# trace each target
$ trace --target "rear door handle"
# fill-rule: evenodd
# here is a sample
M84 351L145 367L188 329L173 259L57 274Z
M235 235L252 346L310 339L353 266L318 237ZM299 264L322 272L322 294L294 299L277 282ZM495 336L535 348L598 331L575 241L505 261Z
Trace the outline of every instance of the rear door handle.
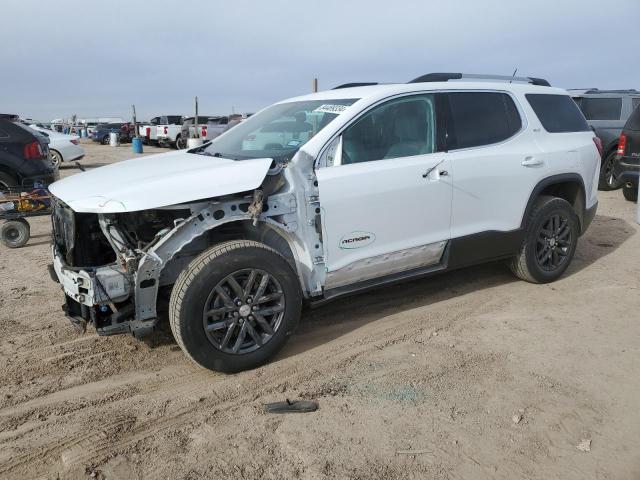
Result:
M541 166L545 163L541 160L533 157L526 157L524 161L523 160L521 164L526 167L536 167Z

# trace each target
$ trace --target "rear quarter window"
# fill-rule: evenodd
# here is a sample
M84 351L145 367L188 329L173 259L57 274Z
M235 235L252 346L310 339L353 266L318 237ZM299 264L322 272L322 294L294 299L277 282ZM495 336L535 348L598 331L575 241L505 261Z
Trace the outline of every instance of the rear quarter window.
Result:
M453 92L448 94L450 111L451 125L448 129L448 148L453 149L469 148L498 143L512 137L521 129L522 123L516 106L508 94L499 92Z
M636 130L640 130L640 106L637 106L632 113L627 122L625 126L625 129Z
M590 130L589 126L580 110L574 101L567 95L543 94L526 94L525 96L546 131L552 133L581 132Z
M622 98L598 98L584 97L581 103L580 107L584 115L587 120L620 120L622 107Z

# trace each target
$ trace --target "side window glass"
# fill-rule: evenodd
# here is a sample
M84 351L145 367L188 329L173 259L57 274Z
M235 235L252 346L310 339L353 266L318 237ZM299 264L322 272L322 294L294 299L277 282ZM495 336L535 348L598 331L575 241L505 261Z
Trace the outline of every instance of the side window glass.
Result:
M435 102L433 94L405 97L390 101L373 109L346 129L342 135L342 164L358 163L426 154L435 152L436 140Z
M640 104L640 98L632 98L632 111L635 111L638 107Z
M622 105L622 98L593 98L589 97L583 99L581 106L583 113L587 120L620 120Z
M520 116L516 107L510 96L504 93L496 92L461 92L448 94L449 100L451 120L448 130L448 144L451 149L458 149L475 147L497 143L505 140L516 134L520 130L522 125Z

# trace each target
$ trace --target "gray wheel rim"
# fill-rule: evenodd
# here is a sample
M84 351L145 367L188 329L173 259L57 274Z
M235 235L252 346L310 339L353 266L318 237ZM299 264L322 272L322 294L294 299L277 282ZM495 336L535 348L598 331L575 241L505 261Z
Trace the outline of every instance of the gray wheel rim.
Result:
M213 288L204 305L203 318L203 327L208 339L216 349L229 354L244 354L252 352L260 348L270 341L281 326L285 311L285 297L282 287L276 278L264 270L256 269L243 269L232 273L224 278Z
M560 213L556 213L547 218L542 224L538 232L535 252L537 264L545 271L553 271L561 267L567 261L572 246L573 238L571 230L571 226L568 218Z
M51 156L52 164L55 166L59 166L61 162L61 157L55 152L51 152Z

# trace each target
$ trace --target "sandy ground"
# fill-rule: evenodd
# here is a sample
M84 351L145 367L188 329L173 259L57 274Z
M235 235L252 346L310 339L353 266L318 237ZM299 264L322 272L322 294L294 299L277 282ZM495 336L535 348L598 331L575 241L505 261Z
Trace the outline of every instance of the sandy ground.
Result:
M537 286L517 281L501 263L481 266L356 296L304 314L300 329L277 359L260 369L235 375L216 374L197 368L184 357L169 333L160 332L144 344L129 336L99 337L93 332L77 335L61 312L61 288L48 277L50 227L47 217L32 222L33 239L21 250L0 249L0 478L213 479L221 478L484 479L640 479L640 376L640 242L634 207L617 192L601 193L599 214L579 245L569 272L557 283ZM261 413L262 403L298 397L317 399L321 407L316 413L279 416ZM98 165L132 156L129 145L118 149L88 144L85 165ZM65 168L64 176L78 170Z

